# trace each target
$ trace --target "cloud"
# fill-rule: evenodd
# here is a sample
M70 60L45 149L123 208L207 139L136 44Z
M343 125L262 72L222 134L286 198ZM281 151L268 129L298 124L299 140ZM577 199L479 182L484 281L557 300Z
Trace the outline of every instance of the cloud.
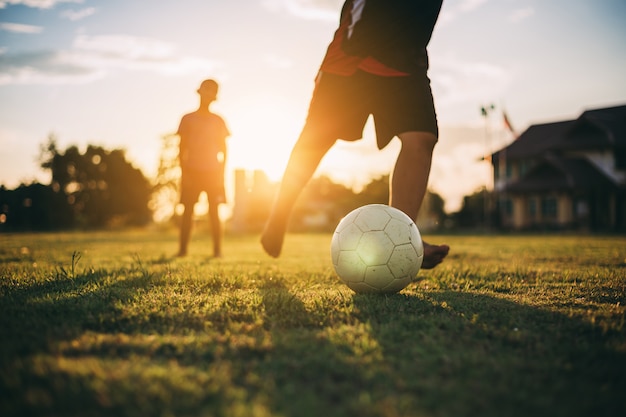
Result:
M482 100L491 100L495 97L501 97L511 84L514 74L506 68L487 62L473 62L461 61L457 58L448 56L449 57L432 57L431 62L431 78L438 104L454 104L466 102L473 105Z
M147 38L124 35L106 35L96 36L78 35L73 42L74 49L81 51L88 51L96 55L113 59L120 59L132 61L156 61L166 59L174 55L175 49L175 45L171 43L153 39Z
M0 0L0 9L4 8L8 5L22 5L33 8L44 9L50 9L61 3L71 3L82 4L84 0Z
M445 25L450 23L457 19L461 15L472 12L478 9L486 4L489 0L462 0L461 2L453 3L448 7L448 3L444 2L438 22L439 25Z
M534 8L530 7L526 7L526 8L515 9L509 17L510 21L515 23L525 19L533 15L534 15L535 11Z
M71 21L77 21L85 18L92 15L96 13L96 8L92 7L87 7L89 8L85 8L78 10L67 10L61 13L60 16L67 19Z
M120 35L93 36L77 35L70 50L25 52L14 54L5 53L0 55L0 85L15 84L70 84L90 82L103 77L115 71L142 71L153 72L165 75L180 75L211 71L221 64L199 57L178 55L174 44L153 39Z
M67 54L53 51L38 51L18 54L6 54L0 55L0 85L17 84L58 84L81 83L88 82L101 77L105 73L100 69L90 68L86 66L76 65L67 59Z
M480 7L484 4L489 0L464 0L459 4L458 9L464 12L469 12L474 10Z
M278 12L285 11L297 17L305 19L314 20L337 21L344 0L262 0L262 5L273 12Z
M43 27L31 25L15 23L3 22L0 25L0 30L9 32L25 34L37 34L43 32Z

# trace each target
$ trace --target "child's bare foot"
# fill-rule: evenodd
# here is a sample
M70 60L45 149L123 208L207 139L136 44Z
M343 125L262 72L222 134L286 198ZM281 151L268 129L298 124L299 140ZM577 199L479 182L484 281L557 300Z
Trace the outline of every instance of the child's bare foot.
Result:
M267 254L275 258L280 256L284 239L286 225L281 222L274 222L268 221L261 235L261 243Z
M421 268L424 269L431 269L440 264L447 255L450 249L448 245L431 245L423 241L424 252L424 256Z

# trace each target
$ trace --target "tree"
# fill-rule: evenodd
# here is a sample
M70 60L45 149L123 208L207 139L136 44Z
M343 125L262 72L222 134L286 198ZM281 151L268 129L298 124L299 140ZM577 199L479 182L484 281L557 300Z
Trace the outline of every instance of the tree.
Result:
M416 222L421 230L432 230L441 227L446 216L445 209L445 201L440 195L429 190L427 190L421 205ZM389 200L389 185L390 175L384 175L373 180L365 186L363 190L355 196L355 202L358 203L354 208L367 204L388 204Z
M389 200L389 183L390 175L383 175L372 180L364 187L362 191L356 194L356 202L358 203L357 207L368 204L388 204Z
M51 136L47 144L42 147L40 159L42 168L50 170L52 175L51 189L65 195L77 226L98 228L108 226L144 225L151 220L151 212L148 206L152 191L152 186L139 169L135 168L126 160L124 151L119 149L109 151L97 146L89 145L83 154L76 146L70 146L63 153L57 149L55 138Z
M462 228L474 228L483 227L486 225L485 214L485 201L488 196L488 192L484 186L473 193L473 194L464 197L463 204L460 210L454 214L455 226Z
M359 192L355 192L351 189L343 185L335 183L327 177L323 176L313 178L304 189L300 198L294 209L291 225L292 230L332 230L338 223L340 219L354 209L367 204L389 204L389 175L384 175L371 181ZM446 217L444 207L445 203L442 197L428 190L424 199L417 221L419 227L431 230L440 227Z
M73 218L66 198L62 193L54 191L51 187L38 183L27 185L21 185L13 190L7 190L4 186L0 187L0 230L7 231L36 231L62 229L72 226Z
M332 230L342 217L350 211L358 206L354 192L349 188L341 184L336 183L326 176L320 176L312 179L303 190L302 194L295 207L291 223L291 230Z
M179 195L179 183L181 174L178 157L178 151L179 137L175 134L166 134L161 137L161 149L156 177L150 207L154 214L155 221L164 222L171 219L175 214L175 208L177 204Z

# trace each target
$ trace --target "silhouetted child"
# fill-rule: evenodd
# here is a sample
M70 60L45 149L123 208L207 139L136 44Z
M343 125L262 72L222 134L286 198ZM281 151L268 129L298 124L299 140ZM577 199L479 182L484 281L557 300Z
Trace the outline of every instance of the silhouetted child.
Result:
M200 96L199 109L182 117L177 133L180 137L179 157L182 174L181 179L181 203L185 206L181 224L178 256L186 256L191 232L194 207L201 192L206 192L209 207L208 214L210 223L213 245L213 256L222 257L222 228L218 210L220 204L225 203L224 170L227 154L226 139L230 133L223 119L209 110L211 103L217 99L218 85L214 80L204 80L197 91Z

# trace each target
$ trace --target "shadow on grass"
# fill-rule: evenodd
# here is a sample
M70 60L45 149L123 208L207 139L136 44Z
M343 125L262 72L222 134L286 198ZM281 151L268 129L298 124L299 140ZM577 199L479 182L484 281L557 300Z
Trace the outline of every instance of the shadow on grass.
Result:
M626 390L626 355L617 348L625 343L621 334L560 314L490 296L451 291L385 296L362 296L326 299L320 294L318 311L280 280L261 280L246 305L241 299L225 297L217 309L202 309L202 305L223 290L209 283L194 289L200 295L175 312L151 310L143 319L126 316L120 307L156 286L169 286L165 279L155 281L141 270L123 269L112 271L96 271L24 285L2 286L0 320L4 343L0 344L1 415L142 416L162 415L261 416L278 415L288 417L331 416L605 416L626 414L623 394ZM91 331L100 342L74 348L72 341ZM81 372L69 372L75 358L84 361ZM70 345L57 351L63 342Z
M363 339L369 339L367 331L361 328L353 329L354 320L348 318L346 325L331 329L325 321L325 316L315 314L296 296L286 287L279 284L261 289L266 324L275 348L252 370L265 385L258 390L269 397L268 407L273 415L306 417L329 416L364 416L385 415L369 392L381 389L386 390L386 370L367 366L371 358L366 351L356 355L350 340L360 344ZM269 382L271 389L266 389Z
M0 363L3 364L14 355L32 355L50 351L51 342L73 339L88 329L101 327L108 317L115 316L116 304L125 302L133 298L138 290L148 287L151 278L137 271L133 273L126 269L115 271L89 271L71 276L60 274L30 284L22 283L15 285L6 284L2 286L0 309L0 326L6 343L0 344Z
M626 354L617 348L623 348L623 335L614 330L603 331L600 327L557 313L519 304L491 296L460 292L446 291L425 293L423 298L399 294L384 298L358 295L354 297L359 319L370 324L374 336L380 343L386 362L396 376L397 389L406 392L412 399L413 407L433 415L476 416L602 416L625 415L626 408L623 394L626 390ZM413 366L407 366L407 352L412 352L409 361Z
M151 278L139 270L121 268L115 271L93 270L77 273L60 270L55 274L38 280L25 279L19 282L10 282L6 276L0 286L0 331L2 341L0 345L0 416L49 415L82 415L84 410L98 403L90 389L87 379L75 378L68 373L56 369L55 363L61 363L65 358L63 353L59 351L59 345L70 342L91 329L99 329L119 313L119 304L132 300L139 289L147 288Z
M611 416L624 414L626 407L622 394L626 391L626 354L618 349L624 344L623 335L615 330L607 330L561 314L491 296L451 291L426 293L419 297L402 294L384 297L356 295L349 300L355 309L332 327L320 320L299 297L278 281L259 289L263 314L263 328L270 333L271 346L262 344L259 332L252 348L234 354L229 360L245 363L234 375L232 382L247 392L249 404L257 401L268 408L270 415L293 416L504 416ZM218 409L228 415L225 401Z

